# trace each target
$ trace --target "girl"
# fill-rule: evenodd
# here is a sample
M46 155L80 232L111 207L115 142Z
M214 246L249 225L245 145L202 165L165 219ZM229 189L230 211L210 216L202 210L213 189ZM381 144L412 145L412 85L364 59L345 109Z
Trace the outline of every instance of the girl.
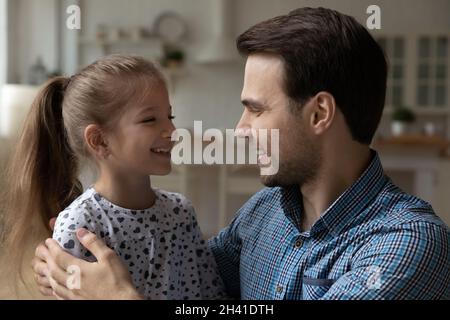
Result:
M33 104L25 125L10 172L11 189L9 202L14 213L10 228L9 243L14 244L26 238L32 227L33 215L39 216L41 224L46 224L52 214L60 212L56 221L53 236L65 250L78 257L90 261L96 260L77 240L76 229L86 228L102 238L124 261L139 292L148 299L209 299L222 297L222 282L217 273L214 259L201 235L191 203L182 195L152 188L148 175L166 175L171 171L170 152L173 145L171 138L174 128L167 90L162 75L152 63L135 56L111 55L92 64L70 78L58 77L49 81L40 92ZM83 193L77 177L80 159L92 159L99 170L98 180Z

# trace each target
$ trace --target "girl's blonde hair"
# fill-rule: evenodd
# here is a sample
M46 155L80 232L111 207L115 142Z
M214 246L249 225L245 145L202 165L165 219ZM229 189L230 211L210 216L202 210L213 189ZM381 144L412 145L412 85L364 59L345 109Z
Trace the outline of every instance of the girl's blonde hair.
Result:
M145 91L155 84L165 83L163 76L154 64L138 56L126 55L110 55L91 64L72 77L56 77L48 81L39 92L33 103L25 121L17 146L6 171L6 187L3 202L4 207L5 243L10 263L18 272L20 280L24 281L21 270L26 245L33 245L38 236L44 233L51 235L49 220L57 215L83 192L81 183L78 179L78 171L80 159L89 157L84 140L84 130L90 124L97 124L106 128L110 127L129 103L142 97L140 89Z

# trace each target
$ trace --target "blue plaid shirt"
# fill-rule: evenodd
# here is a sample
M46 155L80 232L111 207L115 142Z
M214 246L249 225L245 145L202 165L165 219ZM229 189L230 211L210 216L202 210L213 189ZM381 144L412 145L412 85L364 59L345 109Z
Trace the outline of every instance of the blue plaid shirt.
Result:
M359 179L334 202L307 233L299 230L302 207L299 186L266 188L255 195L242 207L230 225L209 241L229 296L242 299L306 299L450 299L450 238L449 229L435 214L429 204L400 190L384 173L378 156L375 152L372 162Z

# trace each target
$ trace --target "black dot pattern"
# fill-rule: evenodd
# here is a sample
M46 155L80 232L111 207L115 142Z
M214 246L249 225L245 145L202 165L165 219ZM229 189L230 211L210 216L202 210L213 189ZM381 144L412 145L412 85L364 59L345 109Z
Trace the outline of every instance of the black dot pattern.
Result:
M151 208L144 210L131 210L117 206L106 199L90 187L68 207L58 215L53 236L65 250L77 257L92 262L96 261L95 257L81 245L76 236L76 230L83 227L91 231L104 240L107 245L119 255L127 267L138 291L148 299L174 299L179 300L202 299L216 299L224 297L223 283L218 274L217 269L213 256L201 234L192 205L184 196L155 188L156 202Z

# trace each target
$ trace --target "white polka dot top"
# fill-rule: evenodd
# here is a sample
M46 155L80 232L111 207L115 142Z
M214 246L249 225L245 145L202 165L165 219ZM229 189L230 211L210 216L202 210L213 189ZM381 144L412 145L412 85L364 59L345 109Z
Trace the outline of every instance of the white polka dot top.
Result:
M95 257L80 244L76 236L76 230L83 227L91 231L104 240L107 245L119 255L127 267L138 291L148 299L174 299L178 300L197 299L216 299L224 297L223 284L218 274L216 265L212 254L203 238L196 220L195 213L190 201L180 194L154 189L156 196L156 201L151 208L144 210L131 210L120 207L110 202L90 187L64 210L58 216L55 226L53 237L67 251L76 257L91 261L96 261Z

